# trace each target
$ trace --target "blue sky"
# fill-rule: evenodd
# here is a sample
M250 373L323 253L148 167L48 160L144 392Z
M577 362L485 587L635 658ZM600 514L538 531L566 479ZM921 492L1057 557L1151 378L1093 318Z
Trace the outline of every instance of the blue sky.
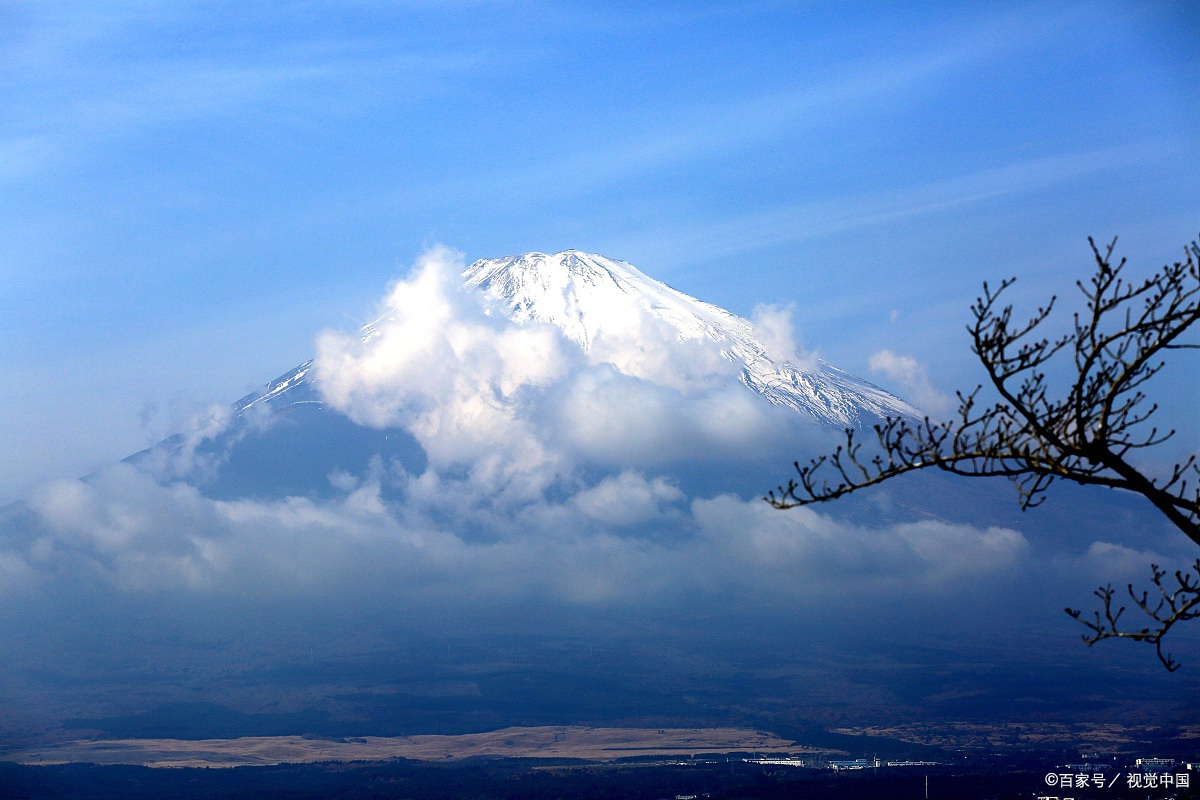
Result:
M944 393L977 380L961 330L982 280L1020 275L1014 298L1034 303L1087 271L1086 236L1121 236L1121 251L1146 270L1174 258L1200 228L1200 56L1200 14L1191 3L872 4L816 3L367 3L8 3L0 3L0 420L0 501L15 499L45 478L79 475L145 446L212 401L230 401L312 355L316 331L366 322L386 287L428 246L441 242L473 258L578 247L624 260L690 294L748 316L758 302L792 304L801 342L839 366L870 377L870 357L885 348L917 360ZM1187 416L1196 405L1193 368L1163 376Z

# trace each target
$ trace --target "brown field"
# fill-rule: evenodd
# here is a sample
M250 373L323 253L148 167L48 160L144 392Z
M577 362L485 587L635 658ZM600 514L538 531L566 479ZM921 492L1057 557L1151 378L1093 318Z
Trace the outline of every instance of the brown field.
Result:
M513 727L486 733L459 735L419 735L403 737L366 737L343 740L313 739L291 736L198 740L157 739L81 740L7 753L2 759L28 764L57 764L74 762L141 765L155 767L225 767L332 761L374 761L398 758L428 761L450 761L476 757L509 757L564 758L605 761L631 756L684 756L733 752L784 753L827 753L761 732L735 728L691 729L652 729L565 727Z

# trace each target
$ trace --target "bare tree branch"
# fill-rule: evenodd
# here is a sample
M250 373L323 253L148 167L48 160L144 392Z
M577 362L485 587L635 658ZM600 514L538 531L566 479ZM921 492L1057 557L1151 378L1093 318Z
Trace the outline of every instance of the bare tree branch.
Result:
M1082 611L1070 608L1065 609L1066 613L1086 626L1093 633L1084 635L1083 639L1089 646L1106 639L1122 638L1145 642L1155 645L1158 657L1168 671L1175 671L1181 665L1168 653L1163 653L1162 638L1178 623L1200 618L1200 558L1190 569L1196 573L1195 577L1180 570L1173 573L1177 586L1169 592L1162 582L1167 572L1152 564L1153 582L1158 592L1157 598L1144 591L1139 597L1131 583L1126 587L1131 600L1143 613L1158 624L1153 628L1148 627L1137 631L1123 630L1118 624L1125 609L1123 605L1113 612L1113 602L1116 592L1111 585L1101 587L1094 592L1103 604L1103 618L1098 610L1091 620L1084 617Z
M1166 479L1145 475L1131 461L1138 451L1167 442L1176 431L1160 429L1151 422L1158 408L1143 391L1164 366L1169 351L1200 348L1200 343L1184 338L1200 328L1200 244L1194 241L1185 246L1183 259L1138 282L1125 280L1126 259L1113 263L1116 238L1102 250L1089 238L1096 269L1089 279L1076 283L1085 300L1085 310L1074 315L1072 332L1053 339L1038 335L1058 302L1054 297L1024 322L1014 322L1012 305L1002 304L1002 297L1016 279L1003 280L995 289L987 283L971 308L972 321L966 329L988 380L968 393L958 393L958 414L948 422L892 416L874 427L878 450L865 451L854 430L846 430L846 442L832 453L795 465L797 475L764 498L779 510L828 501L913 471L932 468L967 477L1008 477L1017 488L1021 509L1037 507L1056 480L1128 490L1143 496L1179 530L1200 546L1200 465L1195 454L1175 465ZM1077 611L1068 611L1094 632L1085 638L1089 645L1108 638L1127 638L1154 644L1165 667L1173 671L1179 665L1161 650L1162 637L1177 623L1200 617L1200 560L1196 577L1176 571L1179 588L1168 594L1161 581L1167 573L1153 566L1153 581L1162 599L1156 603L1129 590L1134 603L1156 626L1132 632L1117 627L1123 608L1112 612L1113 592L1110 586L1096 591L1104 606L1091 623ZM1056 395L1047 376L1063 351L1072 354L1075 379ZM995 399L989 404L981 400L985 389Z

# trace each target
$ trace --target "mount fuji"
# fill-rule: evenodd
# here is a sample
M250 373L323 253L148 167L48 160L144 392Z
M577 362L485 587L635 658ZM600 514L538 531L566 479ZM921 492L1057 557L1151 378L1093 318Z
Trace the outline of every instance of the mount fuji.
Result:
M557 399L556 410L522 409L534 438L569 439L607 414L609 431L591 435L601 443L587 451L609 467L645 466L631 451L629 431L639 424L662 444L650 461L673 461L668 451L687 455L707 450L712 458L727 458L732 451L755 452L776 466L795 457L784 445L800 437L868 426L889 415L920 416L915 407L875 385L812 356L795 356L788 345L771 345L752 322L654 280L629 263L569 249L552 255L536 252L445 267L438 297L394 304L355 335L339 335L345 349L375 350L363 382L372 383L373 402L393 408L456 406L474 397L489 414L514 399L492 395L494 385L511 381L504 371L524 372L544 357L523 340L508 348L514 352L482 383L456 377L455 372L473 370L478 356L456 356L464 332L450 333L445 321L422 316L449 294L471 309L467 315L514 335L552 332L553 348L592 377L612 376L598 415L596 385ZM329 477L338 471L358 475L377 458L417 475L429 467L430 443L417 434L412 420L366 420L333 398L328 364L348 358L344 352L301 364L219 412L215 426L206 423L129 458L165 479L198 483L213 497L322 495L330 490ZM422 365L411 373L405 363L414 340L423 340ZM546 418L559 418L557 434L544 431ZM647 391L654 393L649 414L639 403ZM404 384L388 383L388 373L405 372ZM446 428L447 422L426 420L423 429ZM503 461L512 455L497 444L494 457ZM765 482L774 479L774 472L756 476ZM437 383L436 398L424 388Z
M489 295L515 323L534 321L551 324L586 353L608 333L629 327L629 320L643 316L662 322L679 342L707 341L718 345L721 355L739 369L738 379L749 390L773 404L789 408L815 423L839 428L867 426L886 416L920 416L919 409L865 380L816 358L795 360L771 354L755 335L754 324L717 306L696 299L651 278L627 262L571 249L554 254L532 253L473 262L462 274L464 287ZM319 401L308 361L269 383L263 391L246 396L234 405L239 414L261 403L277 408L294 403ZM376 333L380 319L362 328L361 337L369 341Z

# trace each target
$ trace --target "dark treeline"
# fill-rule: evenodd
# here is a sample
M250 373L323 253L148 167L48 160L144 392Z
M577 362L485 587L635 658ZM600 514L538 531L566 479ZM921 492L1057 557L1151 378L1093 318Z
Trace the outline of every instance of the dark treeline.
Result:
M968 800L1023 798L1045 793L1045 768L1015 763L961 768L939 767L845 772L762 766L740 762L675 765L533 765L528 761L490 761L448 766L398 761L388 763L295 765L217 769L155 769L132 766L67 765L39 767L0 763L0 797L10 800L262 800L553 800L669 800L678 796L695 796L709 800L770 800L799 797L857 800L924 797L928 774L929 797ZM1134 796L1117 787L1101 793L1106 800L1120 800ZM1076 790L1075 798L1092 797L1088 790ZM1179 796L1193 797L1194 789Z

